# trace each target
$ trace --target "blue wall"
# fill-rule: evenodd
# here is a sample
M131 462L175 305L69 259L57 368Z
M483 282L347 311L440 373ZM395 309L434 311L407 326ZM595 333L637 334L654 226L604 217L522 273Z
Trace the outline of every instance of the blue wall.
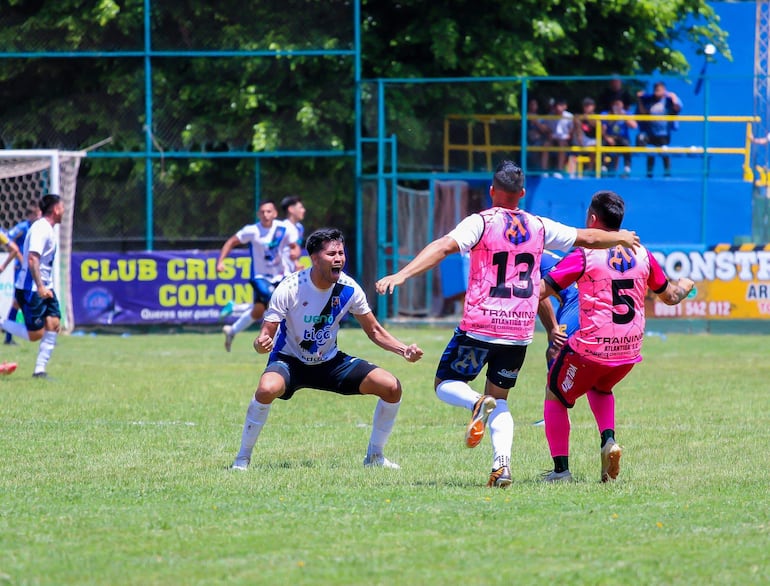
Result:
M635 230L646 245L731 243L738 237L749 237L751 233L752 205L752 185L746 182L712 179L708 182L705 221L705 239L702 235L703 223L702 182L693 180L632 178L628 179L596 179L588 178L569 180L529 177L527 181L527 194L522 204L530 212L557 220L563 223L580 227L585 225L586 210L593 194L600 190L611 190L620 194L626 202L626 215L623 227Z
M527 180L527 196L522 204L528 210L574 226L584 226L586 209L593 192L604 189L614 190L625 198L627 209L624 227L636 230L647 245L732 243L737 238L750 237L752 229L752 184L742 181L742 156L713 156L709 162L710 178L705 184L702 178L704 162L701 156L676 156L672 158L673 178L667 180L645 178L645 157L634 155L631 179L558 179L530 176ZM692 69L688 79L665 79L668 88L678 94L684 104L682 114L704 115L753 115L753 75L755 2L716 2L711 4L720 18L720 26L728 32L733 61L720 56L707 66L704 84L696 94L696 85L705 57L697 54L697 48L683 44L676 47L686 55ZM745 140L745 124L714 124L709 127L708 146L742 146ZM672 140L672 146L704 145L704 132L702 123L681 123ZM659 159L655 167L655 177L663 174ZM702 209L704 198L706 203L705 216Z

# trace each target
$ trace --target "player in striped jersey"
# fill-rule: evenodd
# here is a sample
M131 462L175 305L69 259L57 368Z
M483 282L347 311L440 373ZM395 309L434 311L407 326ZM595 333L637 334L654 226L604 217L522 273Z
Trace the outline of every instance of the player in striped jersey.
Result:
M372 431L363 465L396 468L400 467L383 456L383 451L392 430L400 405L402 391L400 382L394 375L370 362L344 353L337 348L337 335L342 318L349 313L355 317L371 341L382 348L404 357L409 362L417 362L424 353L416 344L407 345L395 338L381 326L372 313L362 288L342 270L345 264L344 237L338 229L322 229L311 234L307 241L307 249L312 261L312 267L292 274L279 284L270 301L260 333L254 343L257 353L270 353L267 365L247 410L240 449L232 465L232 469L243 470L248 468L256 441L267 419L272 402L276 399L289 400L300 388L313 388L345 395L373 395L379 397L374 413Z

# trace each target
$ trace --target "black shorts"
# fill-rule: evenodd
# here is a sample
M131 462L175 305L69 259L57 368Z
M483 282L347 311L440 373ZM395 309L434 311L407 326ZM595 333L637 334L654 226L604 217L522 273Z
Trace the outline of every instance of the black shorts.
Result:
M439 380L459 380L467 382L475 379L483 368L487 364L487 378L491 383L504 389L509 389L515 386L519 371L524 362L527 346L521 345L496 344L470 338L465 332L457 328L442 356L437 369L436 376Z
M257 278L249 280L254 290L254 303L260 303L267 307L274 291L278 283L274 283L264 278Z
M369 373L378 367L374 364L365 360L348 355L338 350L336 355L330 360L315 364L307 364L294 357L279 353L275 359L271 359L264 372L274 372L280 374L285 381L286 389L280 399L287 400L291 399L295 392L302 388L312 388L344 395L355 395L360 394L360 387L362 382Z
M45 322L47 317L60 318L61 314L58 300L55 294L50 298L41 298L36 291L28 291L20 289L15 289L15 298L23 314L25 325L28 331L37 331L45 328Z

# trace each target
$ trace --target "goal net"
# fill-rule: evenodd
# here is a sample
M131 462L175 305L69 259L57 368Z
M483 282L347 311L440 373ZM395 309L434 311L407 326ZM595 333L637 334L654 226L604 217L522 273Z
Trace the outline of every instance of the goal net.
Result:
M0 224L6 231L26 218L29 206L38 202L46 193L55 193L61 196L66 211L58 230L59 243L58 262L54 270L55 291L60 302L62 313L62 330L71 331L74 325L70 279L74 206L78 169L85 153L50 150L0 150ZM13 272L10 268L0 276L2 286L0 298L0 322L6 317L13 297Z

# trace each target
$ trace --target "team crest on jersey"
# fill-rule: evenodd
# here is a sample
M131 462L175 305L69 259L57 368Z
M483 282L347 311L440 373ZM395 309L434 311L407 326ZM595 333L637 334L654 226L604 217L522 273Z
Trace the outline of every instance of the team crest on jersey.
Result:
M636 259L631 249L618 245L613 248L608 249L607 263L610 269L623 273L631 269L636 266Z
M339 296L333 296L331 299L331 306L332 308L336 307L340 307L341 303L341 300Z
M531 236L526 219L523 214L509 213L511 212L505 214L505 226L504 235L513 245L519 245L529 240Z

